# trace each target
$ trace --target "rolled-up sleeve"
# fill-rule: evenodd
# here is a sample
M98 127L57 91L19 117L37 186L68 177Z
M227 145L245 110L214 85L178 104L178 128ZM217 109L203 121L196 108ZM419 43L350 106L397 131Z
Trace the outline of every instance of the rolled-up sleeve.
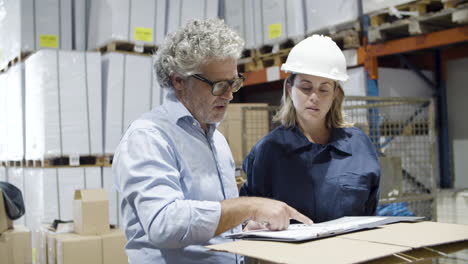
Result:
M221 214L221 207L220 202L191 200L186 200L181 184L180 167L178 155L169 138L162 132L156 129L135 129L121 142L113 159L113 173L116 178L116 185L138 218L142 227L148 236L149 241L159 248L178 248L194 244L203 244L214 236Z

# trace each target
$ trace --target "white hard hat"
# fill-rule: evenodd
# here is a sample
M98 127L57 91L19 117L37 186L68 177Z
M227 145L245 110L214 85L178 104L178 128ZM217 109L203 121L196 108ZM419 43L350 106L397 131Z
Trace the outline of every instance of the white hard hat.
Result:
M341 50L331 38L321 35L314 35L303 40L293 47L290 52L285 63L281 67L281 71L318 76L343 82L347 80L348 76L346 72L346 60Z

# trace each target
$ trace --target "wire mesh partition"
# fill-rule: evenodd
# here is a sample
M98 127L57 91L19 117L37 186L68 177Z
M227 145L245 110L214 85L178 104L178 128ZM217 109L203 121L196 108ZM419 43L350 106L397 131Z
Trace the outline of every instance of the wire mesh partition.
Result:
M378 210L378 215L413 215L424 216L428 219L435 219L436 215L435 196L436 184L435 175L435 140L434 107L431 99L413 98L356 97L346 97L343 106L346 120L363 130L371 139L379 154L382 173L380 203ZM243 121L242 141L243 157L247 155L253 145L260 139L279 124L271 122L272 118L278 109L275 105L268 107L244 107L242 111ZM268 115L269 127L267 132L256 118L260 117L263 121Z

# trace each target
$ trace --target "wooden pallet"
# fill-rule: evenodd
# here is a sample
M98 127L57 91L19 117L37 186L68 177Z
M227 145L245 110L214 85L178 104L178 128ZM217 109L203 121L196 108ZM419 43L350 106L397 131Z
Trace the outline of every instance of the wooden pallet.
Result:
M399 20L407 18L423 16L430 13L436 13L448 9L452 9L464 4L468 0L420 0L416 1L412 1L409 3L404 4L395 6L393 10L389 8L374 12L369 15L370 19L370 23L372 27L377 27L387 23L392 23Z
M8 71L8 69L20 62L22 62L33 53L31 52L21 52L21 54L13 59L14 60L9 61L7 65L2 69L0 69L0 73L4 73L4 72Z
M239 72L246 72L255 71L273 66L281 66L285 62L291 48L282 50L276 53L266 54L258 54L253 57L240 59L238 62L238 68Z
M368 35L370 44L382 41L386 41L410 36L429 33L452 28L468 23L468 3L454 8L444 9L438 12L425 14L421 16L397 20L391 23L386 23L379 26L369 28L369 33Z
M156 52L157 48L155 45L142 44L138 44L129 42L121 41L113 41L97 49L97 51L102 52L100 53L115 52L120 52L129 53L136 54L134 53L141 54L145 54L152 55Z
M360 33L361 29L359 20L354 20L356 21L351 21L335 25L318 30L308 34L309 35L317 34L322 35L328 36L334 40L341 49L346 49L357 48L361 46L360 39Z
M94 167L99 166L106 166L106 162L107 156L84 156L74 157L64 156L62 157L45 158L42 160L26 160L24 167L44 168L61 167L85 167L90 166Z
M24 163L23 159L18 161L2 161L0 165L0 166L5 167L23 167Z

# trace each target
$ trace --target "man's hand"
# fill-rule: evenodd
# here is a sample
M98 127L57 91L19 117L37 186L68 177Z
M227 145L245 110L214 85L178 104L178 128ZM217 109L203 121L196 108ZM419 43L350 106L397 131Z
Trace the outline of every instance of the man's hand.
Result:
M252 215L250 219L254 221L263 225L270 230L282 230L287 229L289 225L290 219L296 220L305 224L313 224L313 221L285 203L278 201L270 199L256 197L252 197L250 202L251 202L250 208L252 211Z
M259 228L267 228L270 230L283 230L288 228L290 219L294 219L305 224L313 224L313 221L285 203L275 200L257 197L242 197L240 198L230 199L221 201L221 205L222 209L221 216L215 235L218 235L240 224L249 218L262 226ZM253 222L249 229L249 230L258 229L259 226L253 226Z

